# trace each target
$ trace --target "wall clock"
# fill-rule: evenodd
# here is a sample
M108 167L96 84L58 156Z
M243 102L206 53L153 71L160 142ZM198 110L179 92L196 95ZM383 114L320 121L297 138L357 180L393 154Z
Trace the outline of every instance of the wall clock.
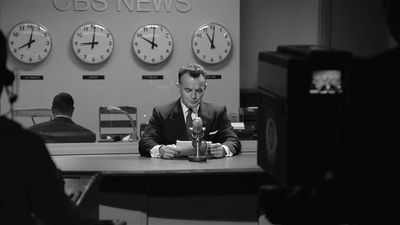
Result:
M205 63L212 64L216 64L222 62L230 54L232 47L232 42L231 35L225 27L220 24L216 23L207 23L198 27L194 32L192 38L192 49L196 57L201 61Z
M141 27L136 31L133 37L132 43L134 52L137 57L144 62L150 64L156 64L160 63L164 61L171 55L173 48L173 39L171 34L166 27L156 24L150 24Z
M82 61L86 63L93 64L97 64L103 62L109 58L113 50L114 42L112 34L104 25L96 23L86 23L77 28L73 34L72 43L73 50L76 56Z
M34 22L21 22L13 27L9 34L8 41L8 46L10 51L15 58L21 62L29 64L41 62L47 57L50 52L52 44L52 41L48 31L44 26L38 23Z

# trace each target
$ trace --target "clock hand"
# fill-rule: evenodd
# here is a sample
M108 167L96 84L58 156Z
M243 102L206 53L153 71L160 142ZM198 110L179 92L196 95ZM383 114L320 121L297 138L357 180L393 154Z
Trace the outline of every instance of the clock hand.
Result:
M211 44L211 49L214 49L215 47L213 41L209 35L207 31L206 33L207 37L209 40ZM213 35L213 37L214 37L214 36Z
M91 49L93 49L95 44L95 36L96 26L94 26L93 29L93 35L91 45ZM98 42L97 43L98 45Z
M96 41L97 42L88 42L80 43L80 45L96 45L100 43Z
M151 43L151 49L153 49L156 44L154 42L154 36L156 32L156 30L157 29L153 28L153 41Z
M30 44L34 43L35 41L36 40L31 40L33 41L30 41L19 47L17 48L20 49L24 47L28 46L29 49Z
M211 42L211 49L214 49L215 48L214 41L215 32L215 28L214 26L213 31Z
M152 49L153 47L153 46L157 47L159 46L155 43L151 41L144 37L140 37L143 39L148 42L152 45Z
M28 44L28 48L30 48L32 43L33 43L33 39L32 41L34 27L32 27L32 28L29 41Z

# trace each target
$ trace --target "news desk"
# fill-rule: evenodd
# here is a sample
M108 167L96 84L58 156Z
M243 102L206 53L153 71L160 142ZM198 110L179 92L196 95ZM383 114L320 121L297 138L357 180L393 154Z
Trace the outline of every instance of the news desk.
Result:
M138 153L138 142L94 143L46 144L57 166L66 174L74 176L93 174L100 174L101 180L96 190L96 196L89 201L96 201L99 219L119 219L127 221L128 225L139 224L158 224L162 225L171 224L257 224L257 192L260 185L270 183L271 179L257 164L257 141L242 141L242 153L237 156L219 159L209 159L205 162L191 162L186 159L178 159L170 160L142 157Z

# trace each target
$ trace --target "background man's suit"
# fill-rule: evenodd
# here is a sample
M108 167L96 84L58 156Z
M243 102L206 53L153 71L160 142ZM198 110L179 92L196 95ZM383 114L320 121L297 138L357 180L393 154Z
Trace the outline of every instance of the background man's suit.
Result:
M145 130L139 144L139 151L142 156L150 157L150 149L156 145L161 145L176 144L176 140L189 140L180 99L170 103L153 108L153 114L149 122L148 126ZM206 129L205 131L204 140L222 144L227 146L234 155L239 154L241 147L241 145L231 125L229 117L225 106L220 106L210 103L202 102L199 107L198 116L202 118L203 124Z
M47 143L56 143L59 142L64 143L87 142L96 142L96 134L93 132L73 122L70 118L64 117L56 117L50 121L44 122L33 126L29 128L31 130L37 133L43 137Z

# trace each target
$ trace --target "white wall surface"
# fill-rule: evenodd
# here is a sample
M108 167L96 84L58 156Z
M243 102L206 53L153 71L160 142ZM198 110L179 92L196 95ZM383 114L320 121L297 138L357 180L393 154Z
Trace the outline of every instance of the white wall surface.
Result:
M52 98L59 92L69 92L75 100L75 112L73 117L74 121L98 133L98 107L104 105L132 105L138 107L139 123L144 122L144 115L149 116L153 106L176 99L180 95L176 87L177 77L177 72L180 66L193 61L198 62L191 50L191 38L194 31L199 25L208 22L217 22L222 24L230 31L233 41L233 47L230 57L220 65L211 66L205 65L210 74L217 74L222 75L222 80L210 80L203 100L226 105L230 112L236 112L239 106L240 38L240 0L170 0L160 2L173 2L169 13L163 5L158 12L152 4L159 0L132 0L134 6L131 12L123 3L119 11L117 3L124 0L107 0L107 9L101 12L95 10L89 5L88 10L80 11L71 9L64 11L59 11L54 8L51 0L0 0L0 28L7 35L14 25L22 21L29 20L37 21L48 28L53 41L52 49L47 59L42 63L35 65L22 65L9 54L8 64L10 68L18 67L22 75L43 75L45 80L24 80L20 82L19 98L14 108L45 107L51 107ZM86 22L90 21L102 23L110 29L115 39L113 52L109 60L100 65L87 65L79 61L72 52L71 41L73 33L77 27ZM168 61L160 65L151 66L141 63L133 54L131 44L134 32L143 24L154 23L165 25L172 34L174 42L174 50ZM77 2L79 8L84 8L83 2L88 2L98 7L105 6L94 0L55 0L56 4L64 6L69 2ZM105 75L105 80L81 80L83 75ZM141 75L164 75L164 80L142 80ZM191 9L185 13L179 12L174 6L185 8L181 1L190 3ZM6 112L8 105L3 92L1 104L2 113ZM18 119L25 126L29 126L33 123L27 119ZM141 7L148 12L139 11L135 3L141 2Z

